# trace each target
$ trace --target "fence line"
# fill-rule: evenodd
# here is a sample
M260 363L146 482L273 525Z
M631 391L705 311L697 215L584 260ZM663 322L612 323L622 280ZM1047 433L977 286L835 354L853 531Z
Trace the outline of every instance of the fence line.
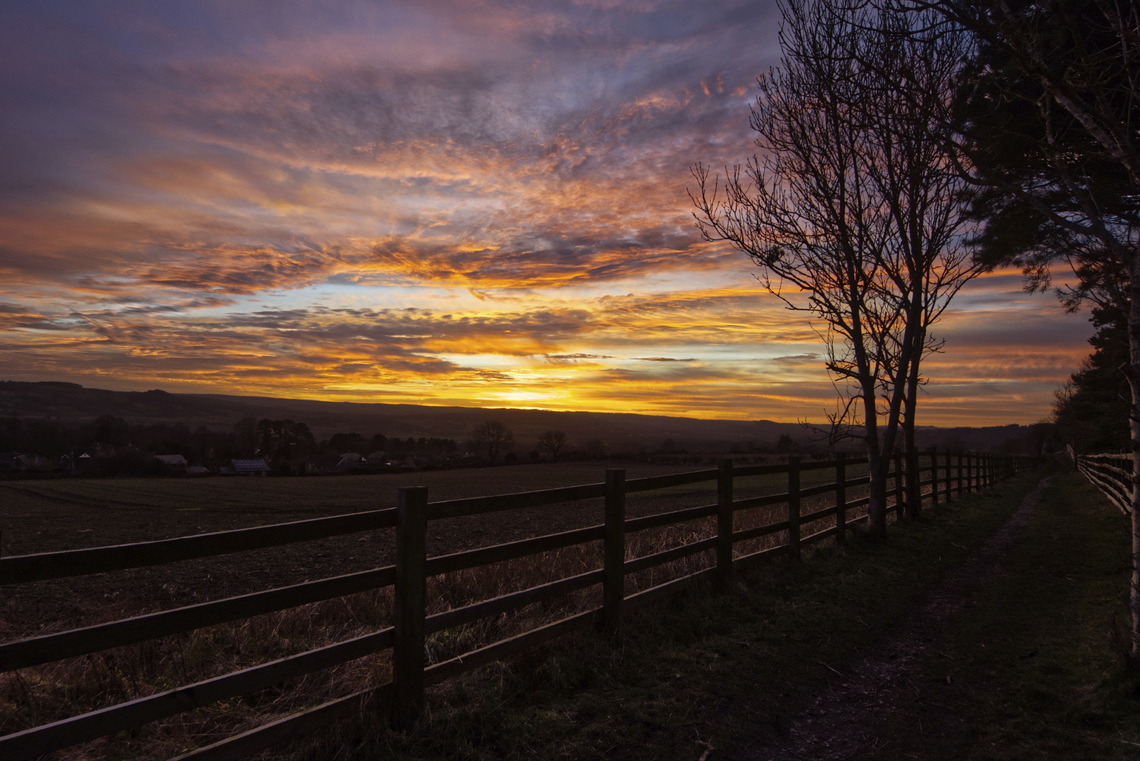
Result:
M1130 515L1132 511L1133 488L1133 455L1126 453L1109 453L1085 455L1079 455L1070 451L1076 463L1077 469L1115 505L1126 515Z
M782 465L738 466L725 459L715 469L627 480L623 469L607 469L605 483L530 492L429 503L426 487L401 488L396 508L151 542L0 558L0 584L18 584L156 565L386 528L395 529L395 565L0 644L0 674L364 591L394 589L394 625L364 635L149 696L0 736L0 759L20 761L235 697L386 650L392 650L392 681L281 719L180 756L198 761L238 758L350 715L379 700L398 723L418 715L427 686L575 630L594 628L613 640L621 637L624 613L631 605L645 605L706 578L727 590L740 564L784 553L799 559L802 548L833 537L842 543L848 527L866 522L868 497L849 499L849 490L868 484L868 476L850 476L850 466L866 465L866 459L838 457L835 461L804 463L795 458ZM600 568L428 616L427 578L601 540ZM427 556L426 535L431 521L597 498L605 500L603 524L433 557ZM429 667L424 660L427 635L601 584L602 605L489 644ZM928 498L933 504L1011 477L1025 467L1029 458L954 453L931 450L920 461L916 507ZM626 518L626 495L715 481L717 503L636 518ZM705 518L714 518L715 535L644 556L627 558L628 535ZM714 565L630 594L625 589L628 575L703 552L712 552ZM787 493L733 499L737 479L786 474ZM785 518L750 528L734 526L736 515L754 507L785 504ZM889 511L902 520L906 497L902 458L895 458ZM748 554L736 551L744 542L783 533L784 541ZM835 482L803 487L803 472L833 469ZM834 504L803 514L808 498L834 493ZM804 536L800 531L834 515L833 524Z

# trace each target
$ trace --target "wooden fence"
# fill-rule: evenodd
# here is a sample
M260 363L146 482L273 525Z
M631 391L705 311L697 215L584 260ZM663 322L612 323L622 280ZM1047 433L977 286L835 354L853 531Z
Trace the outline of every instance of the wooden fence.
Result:
M395 508L157 541L0 558L0 584L10 585L130 569L383 529L395 533L396 561L393 565L0 644L0 674L370 590L394 587L393 625L351 639L0 737L0 759L21 761L263 689L391 648L393 680L269 723L182 755L179 759L238 759L357 714L367 706L385 706L398 721L415 716L422 706L425 687L576 630L596 628L608 637L618 637L628 607L656 600L704 578L728 588L740 563L784 553L797 558L803 547L832 537L841 542L848 527L866 521L867 498L849 499L849 494L868 483L864 458L740 467L725 459L716 469L632 479L619 469L606 470L606 482L525 493L431 502L426 487L402 488ZM598 541L602 547L599 567L584 573L428 616L426 582L429 577ZM430 521L593 499L604 500L603 524L428 558L425 534ZM427 635L601 585L602 605L427 666L424 641ZM1025 467L1026 458L930 452L922 457L919 499L936 503L1009 477ZM626 495L715 481L716 503L633 518L625 516ZM626 537L635 532L695 521L715 518L715 535L642 557L626 557ZM624 580L630 574L705 552L710 559L705 569L629 594ZM734 500L734 484L743 477L786 476L787 492ZM761 526L734 529L734 516L744 509L784 505L781 520ZM895 458L892 514L902 515L904 477ZM804 488L800 478L806 471L834 471L835 481ZM763 536L783 539L764 549L741 557L740 544ZM825 508L802 514L801 507L828 494L835 495ZM828 527L802 537L800 528L830 518Z
M1105 453L1107 454L1073 455L1078 470L1126 515L1130 515L1132 510L1133 482L1133 455L1125 453Z

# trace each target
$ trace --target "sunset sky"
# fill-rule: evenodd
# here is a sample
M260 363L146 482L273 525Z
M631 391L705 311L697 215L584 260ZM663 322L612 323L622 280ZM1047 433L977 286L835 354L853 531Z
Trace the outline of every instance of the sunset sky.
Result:
M691 164L740 164L753 150L747 117L757 75L779 61L774 3L616 0L550 2L217 0L154 2L5 0L0 15L0 380L65 380L100 388L298 397L315 399L634 412L731 419L822 420L835 394L824 369L822 343L802 314L790 313L761 289L744 254L700 241L690 213ZM1087 314L1065 315L1053 296L1025 294L1016 271L980 279L961 293L935 332L947 346L925 364L930 380L921 425L1029 423L1047 416L1053 392L1089 351Z

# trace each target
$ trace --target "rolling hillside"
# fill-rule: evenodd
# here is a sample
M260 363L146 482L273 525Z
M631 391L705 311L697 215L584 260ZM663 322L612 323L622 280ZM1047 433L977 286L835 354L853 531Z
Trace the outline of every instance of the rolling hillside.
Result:
M109 413L133 423L178 423L227 431L242 417L288 419L306 423L319 440L338 432L356 432L368 437L377 432L389 437L436 437L464 439L477 424L497 418L513 430L516 442L526 447L545 430L561 429L576 446L595 439L604 442L609 451L657 450L671 440L673 448L694 451L745 451L754 447L771 447L785 433L804 445L814 436L799 424L768 421L725 421L631 414L425 406L402 404L375 404L217 395L174 394L159 390L127 392L88 388L76 384L53 382L0 382L0 415L52 420L67 425L84 423ZM1026 435L1027 427L1012 425L981 428L921 429L922 445L954 445L986 450Z

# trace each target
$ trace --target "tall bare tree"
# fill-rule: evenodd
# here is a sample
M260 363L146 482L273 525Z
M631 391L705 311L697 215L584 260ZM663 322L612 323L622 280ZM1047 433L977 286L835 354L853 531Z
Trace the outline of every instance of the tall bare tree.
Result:
M870 38L863 63L878 75L867 85L881 87L866 114L866 136L872 141L881 160L868 163L874 186L886 203L890 215L886 270L905 307L907 324L914 326L912 360L906 379L902 427L908 460L907 483L908 512L918 514L920 481L915 433L923 353L942 350L942 343L930 336L930 328L942 315L956 293L984 268L973 259L962 232L969 205L971 183L958 172L957 154L946 138L953 132L954 88L972 44L964 29L932 12L916 13L907 7L887 0L878 5L877 26L864 31Z
M894 8L841 0L786 0L780 3L782 66L761 77L751 119L759 154L721 179L699 164L694 171L698 191L690 192L705 239L730 241L759 265L761 282L789 308L810 313L828 349L827 366L842 394L832 428L864 439L870 466L870 521L873 534L885 533L890 458L902 430L910 459L917 460L913 437L923 354L939 347L928 331L961 286L979 271L958 243L964 188L937 132L947 123L954 73L963 61L965 38L952 26ZM907 489L916 506L917 477Z

